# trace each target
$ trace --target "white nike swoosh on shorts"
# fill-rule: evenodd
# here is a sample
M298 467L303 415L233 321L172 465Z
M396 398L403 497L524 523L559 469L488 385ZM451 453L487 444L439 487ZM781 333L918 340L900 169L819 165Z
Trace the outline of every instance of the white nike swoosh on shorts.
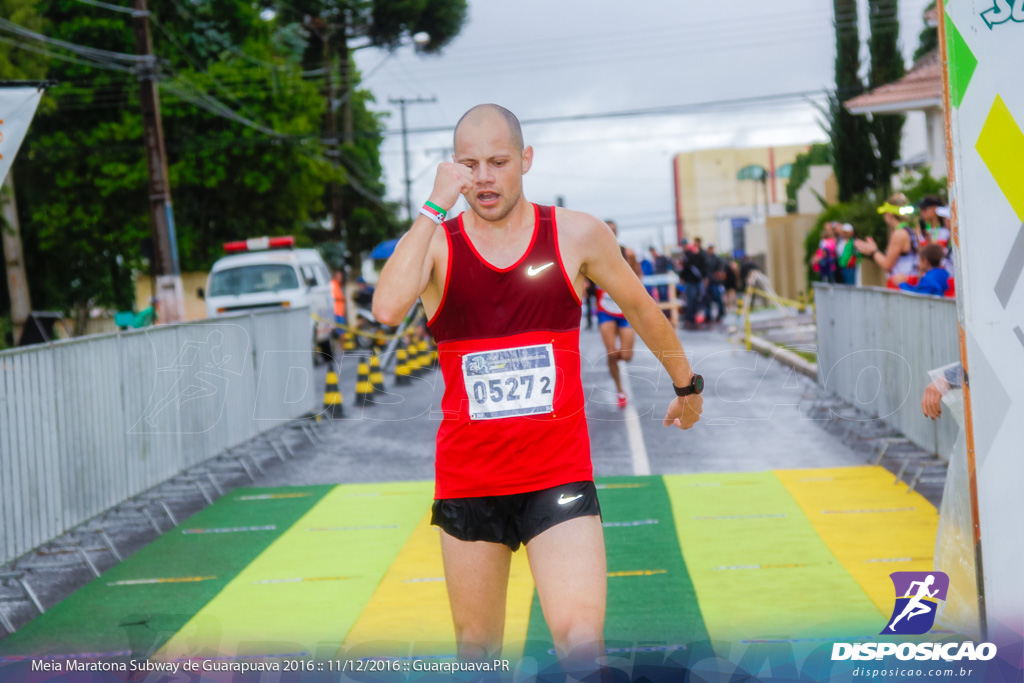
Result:
M583 494L579 494L573 497L569 498L565 498L564 494L562 494L558 500L558 505L565 505L569 503L573 502L583 497Z

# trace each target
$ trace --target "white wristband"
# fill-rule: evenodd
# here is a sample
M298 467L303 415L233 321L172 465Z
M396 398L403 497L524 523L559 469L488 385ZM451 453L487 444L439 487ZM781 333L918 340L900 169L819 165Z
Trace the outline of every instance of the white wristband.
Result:
M440 224L444 222L445 216L432 211L426 206L422 206L419 211L420 214L426 216L432 220L436 224Z

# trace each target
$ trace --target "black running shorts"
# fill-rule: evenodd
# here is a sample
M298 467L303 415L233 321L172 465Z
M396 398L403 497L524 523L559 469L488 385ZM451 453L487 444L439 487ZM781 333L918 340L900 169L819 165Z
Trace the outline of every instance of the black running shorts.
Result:
M560 523L582 516L601 516L595 485L591 480L565 484L532 492L499 496L439 499L433 503L431 523L455 538L465 541L482 541L505 544L514 551L541 533Z

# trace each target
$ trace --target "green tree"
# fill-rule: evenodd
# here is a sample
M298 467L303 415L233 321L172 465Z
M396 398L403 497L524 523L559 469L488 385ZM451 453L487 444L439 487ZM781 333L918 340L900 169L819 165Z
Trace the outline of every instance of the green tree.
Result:
M855 116L845 109L844 103L863 92L864 86L859 74L860 66L860 43L857 19L857 0L833 0L836 42L835 80L837 89L831 94L825 111L832 150L840 201L845 203L872 186L876 163L870 137L869 123L862 116Z
M366 109L373 97L359 89L359 78L352 61L352 50L367 47L397 48L401 42L421 32L430 35L427 43L417 41L417 51L429 54L438 53L458 34L466 18L468 0L288 0L277 5L278 20L287 25L301 25L308 36L301 60L307 71L324 71L324 97L338 104L323 112L324 137L341 141L328 149L348 178L340 190L340 217L332 222L330 238L341 239L343 230L352 261L358 253L371 247L382 238L396 234L402 227L395 217L395 207L384 203L379 148L382 140L383 120ZM325 205L332 206L332 190L328 188Z
M795 213L797 209L797 192L810 177L810 166L833 164L833 152L830 144L820 143L814 143L807 152L798 154L792 166L789 179L786 187L787 201L786 205L788 213Z
M0 80L39 80L46 76L48 61L44 54L20 48L9 42L0 42ZM42 32L46 26L43 16L36 9L36 0L0 0L0 16L27 29L37 32ZM5 38L18 43L22 41L4 33Z
M869 76L869 87L874 88L896 81L907 73L899 43L898 0L869 0L869 18L871 29L870 45L871 61ZM871 130L877 152L876 184L885 196L889 194L895 162L899 159L902 131L906 117L901 114L872 115Z
M274 31L251 4L238 0L185 6L175 0L156 0L151 4L155 50L162 60L161 101L182 269L206 269L221 253L220 242L263 234L294 234L307 244L317 227L323 187L334 171L321 152L319 114L325 106L318 86L303 79L297 56L279 55ZM134 274L147 271L142 246L150 234L147 179L137 81L131 74L63 61L53 61L50 74L62 83L48 93L49 110L40 114L17 161L21 215L30 283L40 307L73 311L80 321L92 305L130 307L134 302ZM134 42L129 16L69 0L53 0L46 11L53 38L116 52L132 53Z
M939 45L938 40L938 27L926 25L919 35L919 44L913 56L915 62L933 51L938 49ZM926 9L925 12L935 9L936 3L932 2Z

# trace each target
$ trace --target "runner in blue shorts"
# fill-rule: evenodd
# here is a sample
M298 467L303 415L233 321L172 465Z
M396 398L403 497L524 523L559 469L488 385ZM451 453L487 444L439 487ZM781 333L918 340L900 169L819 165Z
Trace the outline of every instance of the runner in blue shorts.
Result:
M627 404L627 397L622 386L618 362L621 360L627 362L632 359L635 339L635 333L618 305L606 292L598 287L596 299L599 330L606 349L606 356L610 374L616 386L618 407L624 410ZM641 277L641 271L634 252L626 247L620 247L623 257L638 276ZM617 235L617 225L613 220L606 221L613 233Z

